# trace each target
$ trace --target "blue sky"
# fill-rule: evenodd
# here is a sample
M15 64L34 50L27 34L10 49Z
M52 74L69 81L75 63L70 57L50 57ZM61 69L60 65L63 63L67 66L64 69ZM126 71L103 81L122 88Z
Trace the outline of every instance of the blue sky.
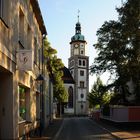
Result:
M96 51L92 45L96 43L97 39L96 33L97 31L102 25L105 21L113 20L117 20L118 16L118 14L115 9L115 7L120 7L122 3L121 4L122 0L39 0L40 7L45 24L48 34L48 39L51 44L51 46L57 50L57 56L62 59L62 60L66 67L68 66L68 59L70 56L70 45L69 43L71 38L75 33L75 25L78 19L77 18L78 8L80 11L80 21L82 29L82 33L85 37L87 42L87 54L89 57L89 64L91 65L94 59L97 55ZM90 76L89 83L90 87L88 88L91 89L91 85L93 84L95 80L95 76ZM102 79L105 83L108 77L108 74L102 75Z

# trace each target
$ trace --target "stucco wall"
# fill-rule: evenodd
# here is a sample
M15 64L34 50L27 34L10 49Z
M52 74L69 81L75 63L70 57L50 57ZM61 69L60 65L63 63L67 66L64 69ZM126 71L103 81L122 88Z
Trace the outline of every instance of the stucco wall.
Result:
M9 22L8 27L0 18L0 73L0 77L1 75L5 76L0 78L0 109L3 113L0 117L1 122L0 123L0 138L2 139L6 138L7 139L11 139L18 138L19 136L19 103L18 86L21 85L28 89L28 93L27 103L28 101L27 119L28 121L32 121L34 127L36 124L36 117L37 119L36 110L36 92L39 92L35 84L35 80L39 73L39 63L34 64L34 68L33 71L29 72L30 71L25 71L17 70L16 62L17 62L16 58L16 54L18 49L34 49L34 47L33 40L35 36L37 40L37 45L40 49L42 45L42 34L41 32L32 7L29 0L13 0L11 1L9 0L8 11L9 9ZM24 22L24 43L21 45L19 42L19 12L21 9L23 13L25 21ZM30 36L28 33L28 29L30 29ZM3 70L7 72L3 74ZM9 72L10 74L12 76L9 76ZM5 116L3 119L3 115ZM4 88L1 87L3 86Z
M120 122L127 122L128 120L128 108L126 107L117 107L115 108L110 108L110 118L115 121Z

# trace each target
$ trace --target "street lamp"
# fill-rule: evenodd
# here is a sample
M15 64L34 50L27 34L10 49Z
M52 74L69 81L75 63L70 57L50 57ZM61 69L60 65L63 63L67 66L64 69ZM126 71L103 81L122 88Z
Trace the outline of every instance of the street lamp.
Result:
M44 96L44 80L45 82L44 73L44 69L45 71L44 66L44 39L46 38L46 34L43 34L42 37L42 41L41 56L41 74L39 74L39 75L36 80L37 80L41 83L40 86L41 95L40 100L40 107L41 105L40 110L41 108L40 115L40 137L42 135L42 131L44 126L43 127L44 121L44 100L43 102Z
M42 131L43 127L42 125L43 121L42 123L43 119L43 81L45 80L42 74L39 74L36 79L36 82L39 84L40 88L40 95L41 93L40 100L40 137L42 135Z
M45 80L42 74L39 74L37 78L36 79L37 82L41 83Z
M40 88L40 94L42 91L41 85L42 85L44 80L45 80L42 74L39 74L36 79L35 82L36 80L37 86L41 87Z
M43 96L44 92L44 89L43 91L44 87L44 80L45 82L44 73L44 39L46 38L46 34L43 34L42 36L42 40L41 55L41 59L40 57L41 61L41 66L40 64L41 71L41 75L40 73L36 79L37 83L41 84L40 85L40 94L41 92L40 99L40 137L42 135L43 125L44 121L43 123L44 119L44 103L43 98L44 100L44 94Z

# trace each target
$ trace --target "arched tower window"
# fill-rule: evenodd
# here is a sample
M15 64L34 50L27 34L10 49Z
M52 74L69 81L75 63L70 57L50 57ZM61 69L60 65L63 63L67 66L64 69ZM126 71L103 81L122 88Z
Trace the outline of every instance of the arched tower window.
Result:
M81 60L79 60L79 65L81 65Z
M69 95L68 100L68 106L69 108L73 108L73 87L70 86L68 90Z
M83 60L83 66L85 66L85 60Z
M81 54L84 54L84 52L85 51L81 50Z

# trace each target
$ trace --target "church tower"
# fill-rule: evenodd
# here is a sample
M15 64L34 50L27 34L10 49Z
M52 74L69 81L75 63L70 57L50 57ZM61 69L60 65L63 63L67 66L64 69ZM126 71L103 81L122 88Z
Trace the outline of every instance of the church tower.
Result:
M84 35L81 34L81 25L79 21L79 14L78 17L78 21L76 24L75 31L75 35L71 38L70 47L70 57L68 61L69 69L75 81L74 90L73 105L74 103L74 111L75 115L84 115L88 113L88 106L87 95L89 91L89 71L88 73L89 67L89 58L90 57L86 56L86 45L87 43L85 39Z

